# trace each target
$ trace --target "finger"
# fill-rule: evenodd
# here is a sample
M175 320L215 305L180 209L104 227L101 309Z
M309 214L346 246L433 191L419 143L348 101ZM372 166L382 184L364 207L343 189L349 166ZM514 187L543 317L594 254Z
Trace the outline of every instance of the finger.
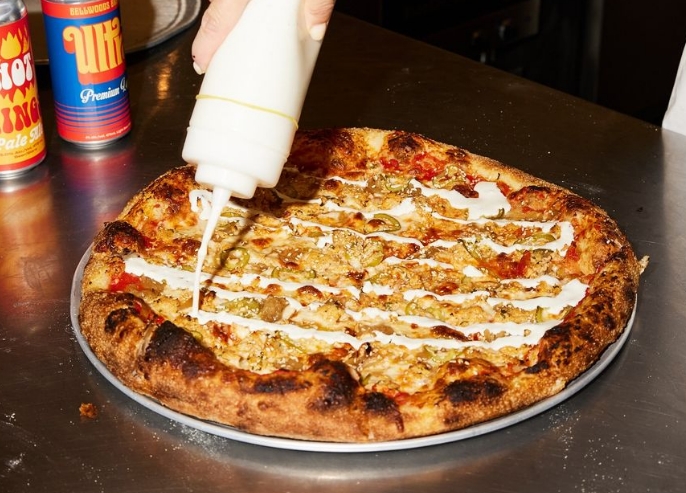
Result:
M199 30L192 44L192 55L194 62L194 67L198 73L204 73L212 57L220 45L238 21L244 10L246 5L251 0L212 0L206 11L204 12Z
M320 40L323 39L328 23L334 8L335 0L305 0L305 17L306 25L311 37L316 40Z

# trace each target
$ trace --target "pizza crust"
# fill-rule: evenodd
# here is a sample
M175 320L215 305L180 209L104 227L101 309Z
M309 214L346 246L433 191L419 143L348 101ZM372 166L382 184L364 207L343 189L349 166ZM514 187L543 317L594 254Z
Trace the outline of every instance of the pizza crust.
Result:
M369 161L385 163L385 171L430 182L435 169L425 165L429 156L433 166L453 166L452 172L463 178L454 188L469 195L474 181L497 181L513 208L507 213L516 219L570 221L575 231L571 258L557 259L559 272L568 277L576 276L588 282L587 295L534 345L516 349L515 356L491 350L465 350L460 357L433 367L430 384L411 394L382 386L369 386L350 362L352 350L344 344L305 356L297 364L267 371L256 371L228 363L217 343L209 346L181 301L164 293L164 283L126 274L125 258L154 253L155 261L173 266L192 265L199 243L200 222L187 197L196 188L193 166L180 167L165 174L133 198L116 221L108 224L96 237L91 257L84 272L79 324L94 353L124 385L177 411L258 434L299 439L344 442L387 441L435 434L459 429L509 414L557 393L596 362L603 352L624 331L635 304L641 267L624 235L601 209L573 193L486 158L414 134L366 129L338 129L298 133L288 167L318 178L341 175L351 182L369 176ZM269 210L279 211L275 217L289 217L277 195L265 192L252 202L259 214L254 220L273 225ZM277 190L299 187L298 194L316 193L305 183L288 184L291 174L285 173ZM336 195L345 182L322 182L345 204L347 195ZM212 328L229 342L235 335L224 325ZM280 320L284 306L278 304L264 320ZM296 253L283 251L280 260L296 262ZM394 253L402 256L404 246L396 244ZM271 238L253 238L253 242L267 243ZM426 167L417 170L418 155ZM424 270L437 277L436 267Z

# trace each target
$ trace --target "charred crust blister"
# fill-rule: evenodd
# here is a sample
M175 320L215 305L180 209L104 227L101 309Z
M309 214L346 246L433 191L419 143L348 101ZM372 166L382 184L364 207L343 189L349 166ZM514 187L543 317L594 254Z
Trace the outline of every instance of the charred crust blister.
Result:
M594 208L591 202L579 196L571 194L564 194L560 193L557 195L562 195L564 207L563 207L565 211L569 213L582 212L587 211Z
M469 153L463 149L455 147L451 147L446 150L446 155L450 158L453 163L459 163L463 162L468 159Z
M311 406L319 410L330 410L349 406L353 401L359 385L350 373L347 366L343 362L324 360L317 363L313 366L312 370L320 379L320 390L318 395Z
M106 224L94 246L94 251L100 253L108 252L119 255L128 255L129 253L136 252L143 250L145 243L143 235L129 223L117 220Z
M388 397L384 394L379 392L369 392L364 395L363 399L365 406L365 410L382 415L396 414L398 411L395 401Z
M173 216L180 210L181 205L185 205L188 201L187 191L183 190L173 184L163 183L154 190L155 198L167 206L166 214Z
M406 160L411 158L418 153L422 151L424 147L421 141L411 134L399 131L387 139L387 143L390 153L397 158Z
M94 304L101 308L110 307L103 312L108 314L104 316L103 331L105 334L112 335L119 333L120 337L124 335L123 330L131 320L140 320L139 311L137 308L140 304L139 300L133 295L129 293L108 293L103 295L89 296L85 302L89 304Z
M545 359L541 359L535 364L524 369L524 373L534 375L542 372L550 368L549 362Z
M398 406L394 400L379 392L369 392L363 395L362 400L364 404L364 410L372 415L384 418L394 424L398 432L403 432L405 428L403 418Z
M312 384L310 382L298 377L298 375L292 372L287 372L285 375L280 373L262 376L258 377L254 383L248 390L260 394L274 394L283 395L299 391L310 388Z
M132 312L130 308L120 308L110 312L105 321L104 329L106 333L111 334L115 333L131 316Z
M214 354L195 340L193 336L171 322L165 321L155 330L145 351L144 362L158 365L168 365L175 369L180 369L186 378L196 378L217 370L217 363Z
M491 401L499 397L505 392L505 388L497 381L489 378L483 379L461 380L450 383L445 387L444 394L452 404L456 405L466 403Z

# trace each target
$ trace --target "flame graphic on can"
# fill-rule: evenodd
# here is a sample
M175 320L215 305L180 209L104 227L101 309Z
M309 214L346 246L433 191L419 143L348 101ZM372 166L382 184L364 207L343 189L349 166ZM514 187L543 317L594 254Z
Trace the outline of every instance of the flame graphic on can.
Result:
M46 152L39 104L35 70L29 35L27 17L25 13L19 20L0 26L0 177L18 174L33 167L43 160Z

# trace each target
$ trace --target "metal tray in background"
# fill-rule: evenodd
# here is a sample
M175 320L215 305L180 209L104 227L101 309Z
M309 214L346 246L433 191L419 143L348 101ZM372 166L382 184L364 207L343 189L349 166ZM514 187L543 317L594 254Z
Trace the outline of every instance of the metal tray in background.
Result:
M202 0L120 0L125 53L130 53L146 49L161 43L189 27L195 20L199 14ZM40 0L25 0L29 18L29 26L35 63L40 64L45 64L49 62Z

